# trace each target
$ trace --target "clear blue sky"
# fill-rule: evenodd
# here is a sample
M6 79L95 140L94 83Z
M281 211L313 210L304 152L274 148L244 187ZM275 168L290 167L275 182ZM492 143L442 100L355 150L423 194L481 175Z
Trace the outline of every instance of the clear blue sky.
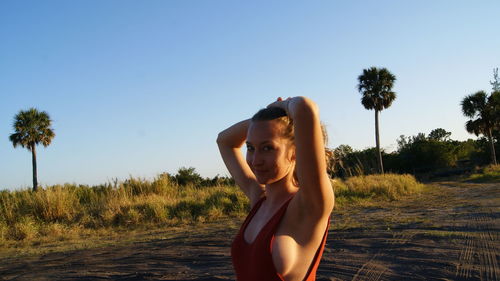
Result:
M425 133L440 127L452 132L452 139L463 140L476 137L465 132L459 101L465 96L479 90L491 91L492 69L500 66L500 1L369 1L123 1L52 1L6 1L0 1L0 189L29 187L31 183L31 155L26 149L12 147L7 137L12 133L13 116L20 110L35 107L50 113L56 135L50 147L38 149L39 182L43 185L62 183L99 184L115 178L122 180L129 176L151 178L162 172L175 173L180 166L194 166L202 176L227 175L215 143L217 133L235 122L247 118L279 96L307 95L318 103L330 137L330 147L346 144L358 149L374 146L374 113L363 108L356 88L358 76L364 67L387 67L398 78L394 87L398 98L381 116L381 141L384 148L394 151L398 136Z

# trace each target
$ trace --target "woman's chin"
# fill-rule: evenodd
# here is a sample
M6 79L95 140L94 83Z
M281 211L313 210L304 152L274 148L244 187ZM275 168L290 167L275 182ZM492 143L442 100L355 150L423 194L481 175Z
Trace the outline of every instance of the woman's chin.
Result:
M256 174L256 179L259 184L263 185L270 184L274 182L273 179L269 178L269 176Z
M265 171L260 172L258 171L254 171L254 174L256 177L257 182L262 185L267 185L275 183L281 180L284 180L287 176L287 174L273 173L275 172Z
M257 176L256 178L258 183L262 185L269 185L279 181L281 180L278 178L261 177Z
M262 185L264 185L269 184L269 180L266 178L256 177L258 183Z

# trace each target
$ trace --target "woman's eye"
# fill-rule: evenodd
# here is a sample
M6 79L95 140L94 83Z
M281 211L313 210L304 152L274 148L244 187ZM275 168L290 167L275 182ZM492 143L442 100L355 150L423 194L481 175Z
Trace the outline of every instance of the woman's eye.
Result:
M264 152L265 151L269 151L272 150L272 147L270 146L267 146L263 147Z
M255 149L251 146L247 146L247 151L249 151L253 152L254 150Z

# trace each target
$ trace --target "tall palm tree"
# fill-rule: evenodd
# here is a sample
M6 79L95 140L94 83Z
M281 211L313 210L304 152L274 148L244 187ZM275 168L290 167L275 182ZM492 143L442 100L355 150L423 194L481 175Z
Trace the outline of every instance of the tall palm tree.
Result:
M15 132L8 137L12 142L14 147L20 146L26 148L32 152L33 178L33 191L37 191L38 187L37 175L36 152L36 145L41 144L46 147L50 144L55 135L54 131L51 127L51 120L48 114L44 111L41 112L34 108L30 108L29 110L23 111L21 110L14 118L13 128Z
M368 69L364 69L362 74L358 78L359 83L358 86L358 90L362 95L361 102L366 109L371 110L375 110L375 133L377 157L379 168L379 172L383 174L384 172L382 157L380 148L379 131L379 112L389 107L396 98L396 92L391 91L395 81L396 77L385 68L380 68L372 67Z
M485 91L479 91L474 94L469 95L464 98L461 103L463 115L471 119L466 122L465 126L467 131L476 135L482 134L488 138L490 145L491 164L497 164L495 149L492 132L496 129L499 129L500 125L499 115L500 105L500 91L495 91L489 97Z

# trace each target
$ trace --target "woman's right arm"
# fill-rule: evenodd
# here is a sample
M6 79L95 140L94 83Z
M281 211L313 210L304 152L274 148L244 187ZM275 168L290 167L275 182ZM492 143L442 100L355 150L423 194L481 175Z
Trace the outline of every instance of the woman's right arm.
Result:
M217 142L221 155L226 166L236 183L242 190L250 200L251 206L252 208L262 196L264 192L264 187L258 183L254 175L243 156L241 152L241 148L245 142L250 121L249 118L233 125L220 133L217 138Z

